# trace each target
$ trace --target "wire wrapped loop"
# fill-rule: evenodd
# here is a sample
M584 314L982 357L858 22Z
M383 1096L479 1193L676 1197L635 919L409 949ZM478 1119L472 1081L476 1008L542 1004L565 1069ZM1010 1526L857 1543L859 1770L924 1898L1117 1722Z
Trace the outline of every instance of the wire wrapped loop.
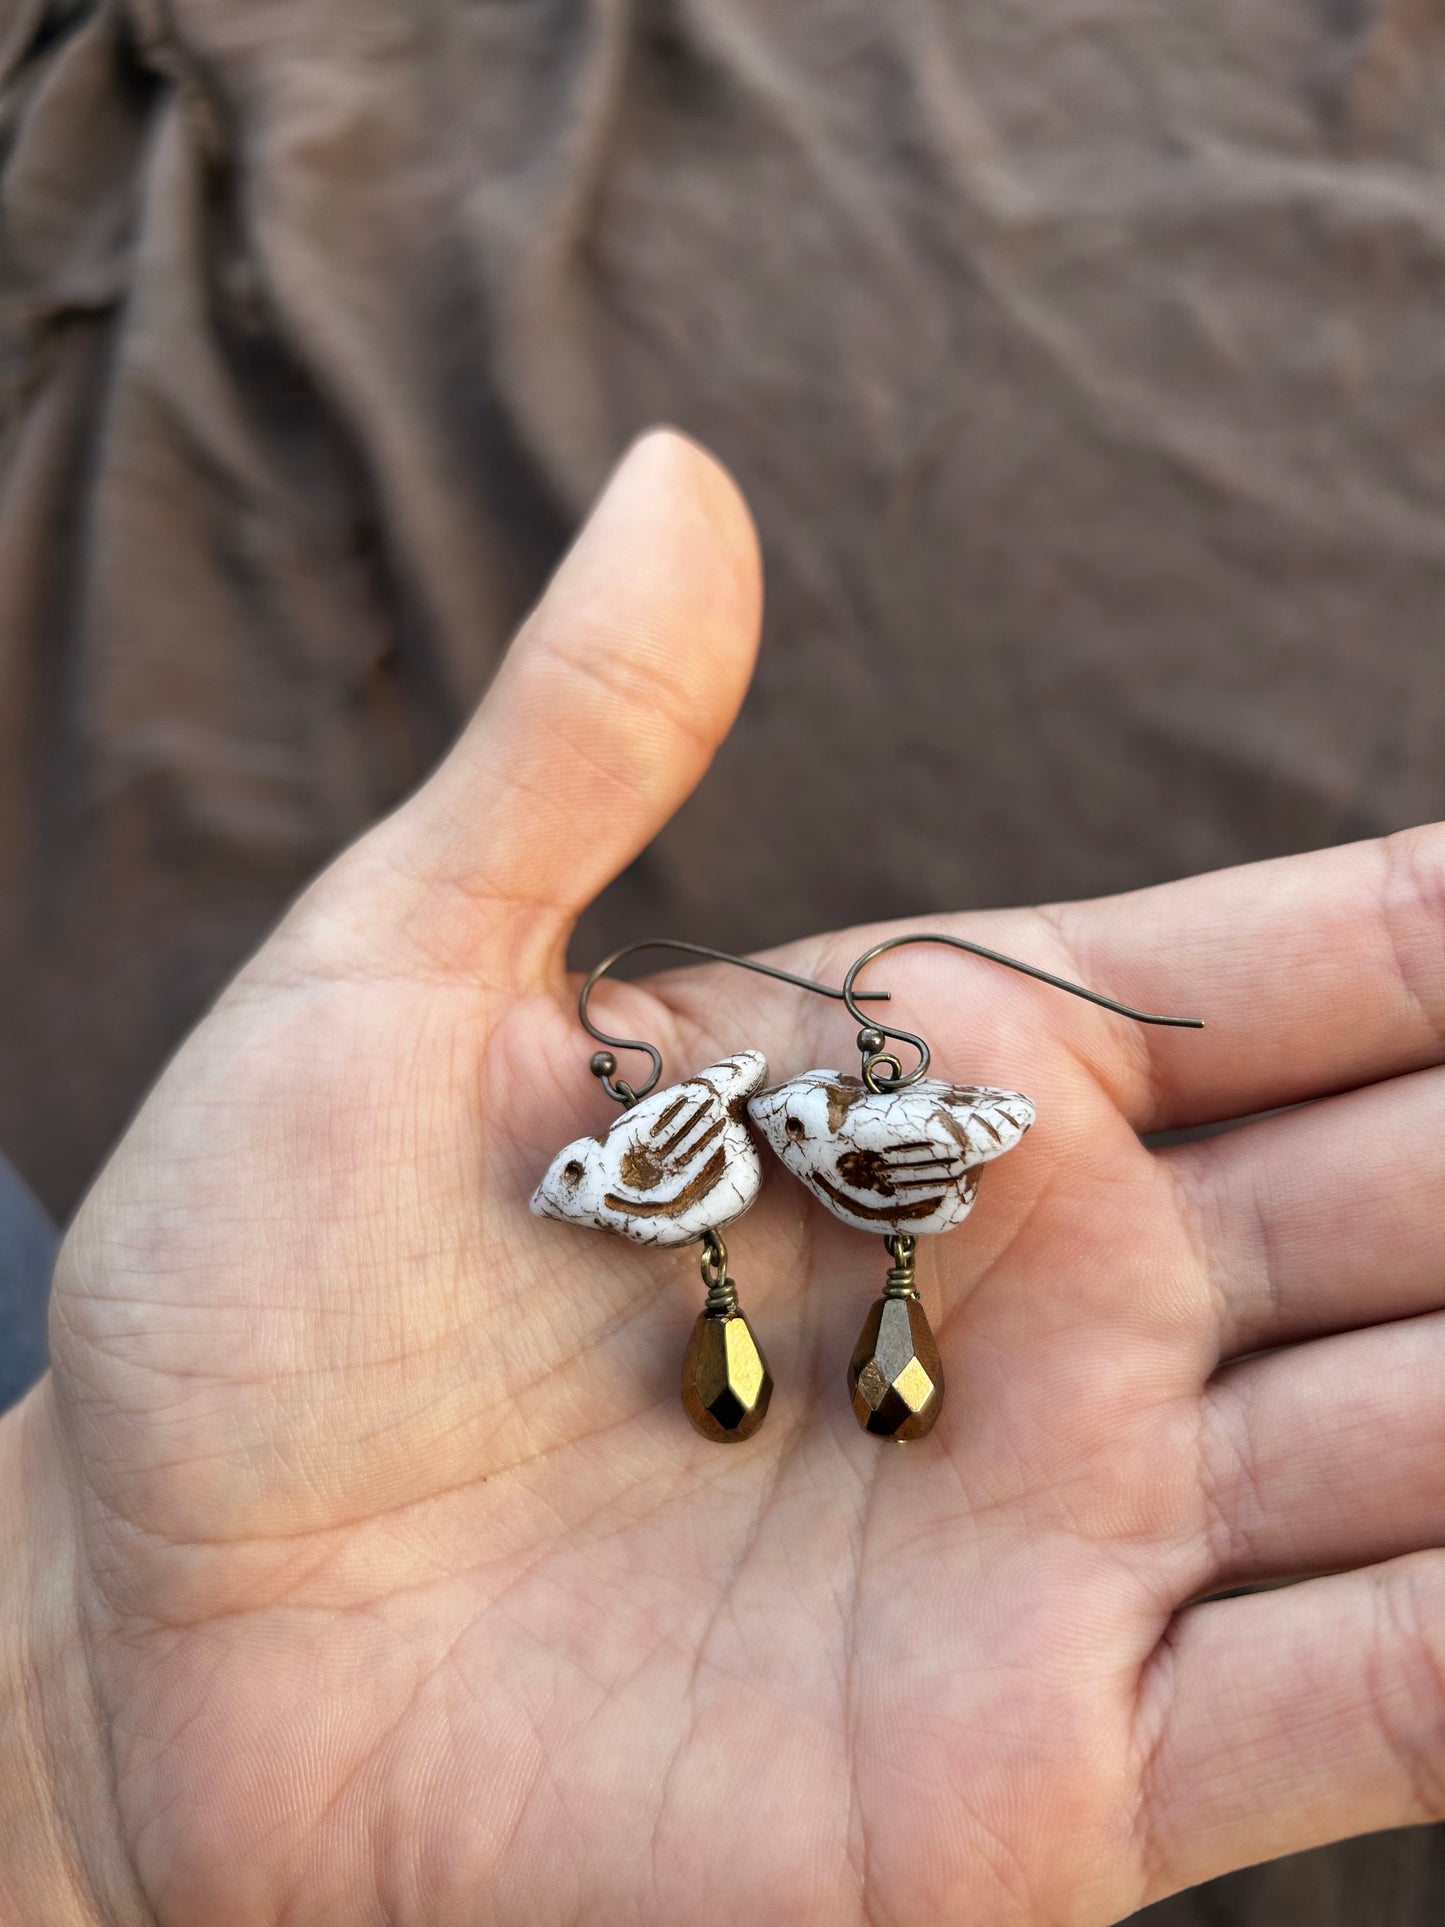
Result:
M710 1229L702 1237L703 1252L700 1261L700 1272L707 1294L705 1309L710 1316L729 1317L738 1309L738 1294L734 1283L727 1273L728 1256L724 1241L716 1230Z
M883 1240L893 1263L886 1276L883 1295L888 1298L916 1299L918 1295L915 1278L917 1238L910 1234L890 1234Z

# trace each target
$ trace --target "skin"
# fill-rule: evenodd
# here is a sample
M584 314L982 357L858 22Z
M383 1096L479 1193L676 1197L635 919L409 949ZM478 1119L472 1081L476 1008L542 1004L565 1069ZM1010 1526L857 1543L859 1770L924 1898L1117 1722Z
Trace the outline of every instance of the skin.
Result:
M1176 1888L1254 1859L1445 1812L1445 1293L1436 1235L1445 1105L1445 832L1436 829L1063 909L925 918L1135 1003L1204 1015L1206 1032L1150 1032L954 952L909 950L874 965L900 1021L931 1036L938 1074L1025 1090L1040 1109L1030 1138L987 1171L968 1226L922 1245L918 1280L946 1362L948 1405L930 1440L891 1448L859 1432L843 1391L843 1365L886 1265L881 1244L833 1223L772 1160L761 1203L729 1234L734 1274L779 1386L759 1437L724 1448L693 1435L677 1402L677 1359L702 1296L694 1260L530 1217L528 1193L558 1145L613 1114L589 1073L562 958L577 912L654 835L696 783L744 694L757 638L760 570L747 514L728 479L693 445L664 433L632 450L455 752L423 790L321 877L178 1055L108 1165L66 1241L55 1286L53 1374L0 1427L0 1527L14 1555L0 1583L0 1920L249 1926L773 1922L1098 1926ZM602 1019L659 1041L673 1077L747 1044L767 1052L774 1076L857 1059L842 1008L738 972L706 969L599 992ZM791 945L778 960L833 982L882 926ZM1147 1149L1140 1135L1304 1104L1203 1141ZM1325 1573L1278 1591L1207 1600L1232 1583Z

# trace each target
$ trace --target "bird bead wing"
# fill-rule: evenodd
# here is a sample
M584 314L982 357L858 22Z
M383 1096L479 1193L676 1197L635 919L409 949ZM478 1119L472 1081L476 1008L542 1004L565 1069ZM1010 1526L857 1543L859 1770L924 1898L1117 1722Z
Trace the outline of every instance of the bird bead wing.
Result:
M924 1080L899 1090L872 1092L860 1078L816 1069L756 1095L748 1106L751 1117L781 1161L839 1218L858 1229L919 1235L945 1231L960 1223L972 1207L981 1165L1016 1145L1035 1119L1034 1105L1019 1093Z
M668 1246L687 1243L741 1215L753 1202L761 1183L761 1160L746 1122L746 1104L766 1078L766 1059L750 1049L713 1065L684 1082L655 1092L620 1114L605 1133L579 1139L557 1153L530 1203L533 1213L615 1232L641 1243Z

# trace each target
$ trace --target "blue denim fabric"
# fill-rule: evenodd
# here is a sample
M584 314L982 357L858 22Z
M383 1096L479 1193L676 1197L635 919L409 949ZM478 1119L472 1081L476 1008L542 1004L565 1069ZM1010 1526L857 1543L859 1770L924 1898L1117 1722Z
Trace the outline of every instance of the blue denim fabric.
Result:
M45 1371L48 1361L46 1327L50 1280L59 1240L55 1227L9 1164L0 1155L0 1411L14 1403Z

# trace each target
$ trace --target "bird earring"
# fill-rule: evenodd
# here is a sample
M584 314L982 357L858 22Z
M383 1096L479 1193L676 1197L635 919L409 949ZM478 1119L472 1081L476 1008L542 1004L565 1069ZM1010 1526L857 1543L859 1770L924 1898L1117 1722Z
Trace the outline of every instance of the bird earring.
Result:
M659 1090L662 1054L649 1041L611 1037L593 1024L588 1003L595 986L623 960L644 949L664 948L746 969L830 998L842 999L844 992L765 964L683 940L644 939L616 951L591 971L579 991L578 1016L584 1030L602 1047L592 1056L590 1070L624 1110L607 1131L571 1142L555 1155L531 1201L533 1213L617 1233L641 1244L669 1247L701 1241L700 1266L706 1297L683 1356L682 1403L695 1429L718 1443L745 1440L760 1428L774 1386L764 1356L739 1303L720 1229L747 1211L761 1186L761 1159L746 1122L748 1102L760 1091L768 1072L763 1054L747 1048L705 1068L683 1082ZM650 1060L650 1072L638 1088L617 1076L617 1051L640 1051ZM866 994L881 1001L888 993Z
M875 1024L858 1007L857 978L866 965L887 951L921 943L944 944L1005 966L1140 1023L1202 1029L1202 1020L1147 1014L968 940L923 932L885 939L856 958L843 981L842 1000L860 1026L861 1077L815 1069L750 1097L748 1112L784 1165L845 1225L883 1234L890 1264L883 1292L867 1316L849 1365L847 1381L855 1416L866 1431L900 1440L920 1438L931 1430L942 1410L944 1379L938 1348L915 1286L917 1238L953 1229L973 1207L982 1166L1014 1147L1036 1119L1032 1100L1015 1092L927 1079L932 1053L921 1036ZM889 1039L913 1048L919 1060L908 1073L885 1046Z

